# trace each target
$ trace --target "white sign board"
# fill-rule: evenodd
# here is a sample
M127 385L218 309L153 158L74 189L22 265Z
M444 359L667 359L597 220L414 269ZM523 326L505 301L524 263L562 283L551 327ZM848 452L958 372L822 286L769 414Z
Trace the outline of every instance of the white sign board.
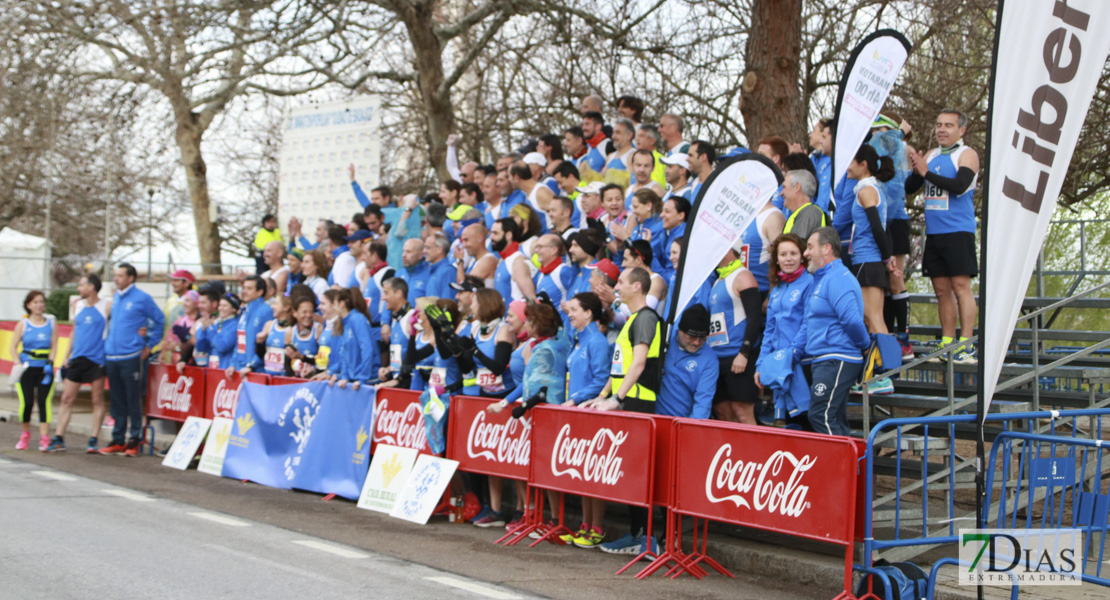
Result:
M186 420L162 462L161 465L181 470L186 470L204 439L212 422L208 419L190 416Z
M373 459L357 504L358 507L379 512L390 513L409 478L418 454L418 450L383 444L376 447Z
M404 489L390 513L391 516L421 524L426 524L442 497L458 465L457 461L426 455L419 456Z
M225 417L216 417L212 422L205 447L202 453L200 462L198 466L198 471L212 475L221 476L224 462L234 421Z
M296 216L302 220L304 234L310 236L317 220L328 218L345 224L354 212L361 212L362 208L353 193L348 167L354 163L356 180L367 196L373 187L380 185L380 102L377 96L366 96L354 100L310 105L292 109L284 121L280 163L279 222L284 231L290 217Z

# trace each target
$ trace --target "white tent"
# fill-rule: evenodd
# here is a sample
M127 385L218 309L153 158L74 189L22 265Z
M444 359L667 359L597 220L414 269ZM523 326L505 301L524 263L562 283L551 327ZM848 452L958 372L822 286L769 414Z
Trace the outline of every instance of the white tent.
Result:
M0 230L0 320L12 320L20 318L24 314L22 303L28 291L35 289L46 290L47 267L50 259L50 249L47 239L26 234L6 227Z

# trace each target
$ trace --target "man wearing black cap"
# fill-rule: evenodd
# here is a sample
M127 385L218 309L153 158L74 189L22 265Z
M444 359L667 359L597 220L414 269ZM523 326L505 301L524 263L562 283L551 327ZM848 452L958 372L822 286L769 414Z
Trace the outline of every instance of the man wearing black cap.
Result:
M577 272L577 277L566 295L568 299L579 293L592 291L591 278L592 273L587 267L597 260L597 255L604 244L604 236L594 229L583 229L574 234L569 241L568 255Z
M719 372L718 361L715 354L706 344L710 325L710 316L707 308L700 304L694 304L685 310L678 324L678 331L671 341L666 354L660 396L656 403L656 414L680 417L708 419L711 413Z
M467 275L461 283L450 282L449 287L453 292L454 298L458 305L460 320L459 326L455 331L461 335L461 331L465 325L474 319L475 315L471 314L471 306L474 292L484 288L484 282L478 277Z

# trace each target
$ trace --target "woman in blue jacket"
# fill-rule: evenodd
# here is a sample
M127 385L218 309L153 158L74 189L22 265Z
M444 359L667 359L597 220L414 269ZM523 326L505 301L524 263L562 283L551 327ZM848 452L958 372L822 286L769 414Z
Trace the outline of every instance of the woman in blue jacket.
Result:
M344 288L325 291L325 298L334 305L338 319L334 326L333 336L339 336L341 340L338 349L343 359L333 361L339 364L339 370L328 369L332 373L330 382L344 389L349 382L353 390L358 390L361 385L369 383L376 373L380 362L377 345L370 331L370 320L363 297L357 288Z
M567 406L574 406L598 396L608 381L611 362L607 337L599 331L599 325L607 322L603 306L598 296L591 292L583 292L576 295L566 302L566 313L575 332L572 336L573 343L567 358L568 383Z
M771 250L769 274L770 289L764 334L755 374L757 385L766 386L769 382L761 381L759 372L767 370L777 351L786 349L792 355L792 344L801 326L814 278L806 269L804 254L806 243L797 234L787 233L774 240ZM776 418L785 420L789 426L795 424L804 429L810 430L807 419L808 397L795 397L786 390L775 390L774 395Z
M236 350L238 313L241 303L240 299L235 294L227 294L218 301L218 310L216 322L209 326L206 336L210 342L211 346L208 368L223 369L231 365Z

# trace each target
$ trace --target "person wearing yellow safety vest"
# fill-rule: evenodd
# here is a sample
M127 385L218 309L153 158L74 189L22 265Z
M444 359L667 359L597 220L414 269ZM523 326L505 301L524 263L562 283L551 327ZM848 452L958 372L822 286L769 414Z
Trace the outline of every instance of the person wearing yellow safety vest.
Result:
M267 244L273 241L282 241L282 236L278 226L277 217L270 213L263 215L260 228L256 233L253 245L256 268L256 273L266 272L267 268L263 258L263 252Z
M783 233L793 233L803 239L807 239L814 230L828 225L828 219L820 207L812 201L817 191L817 185L816 178L807 170L792 170L785 174L782 189L784 204L790 215L786 222Z
M615 291L622 302L626 304L632 313L623 326L617 338L612 360L609 381L599 396L581 404L581 408L606 411L617 410L654 414L661 381L661 318L647 305L646 294L651 284L650 274L642 266L621 271ZM646 508L629 506L630 532L623 537L599 546L604 552L620 554L637 554L644 550L659 551L656 539L646 537L648 513Z

